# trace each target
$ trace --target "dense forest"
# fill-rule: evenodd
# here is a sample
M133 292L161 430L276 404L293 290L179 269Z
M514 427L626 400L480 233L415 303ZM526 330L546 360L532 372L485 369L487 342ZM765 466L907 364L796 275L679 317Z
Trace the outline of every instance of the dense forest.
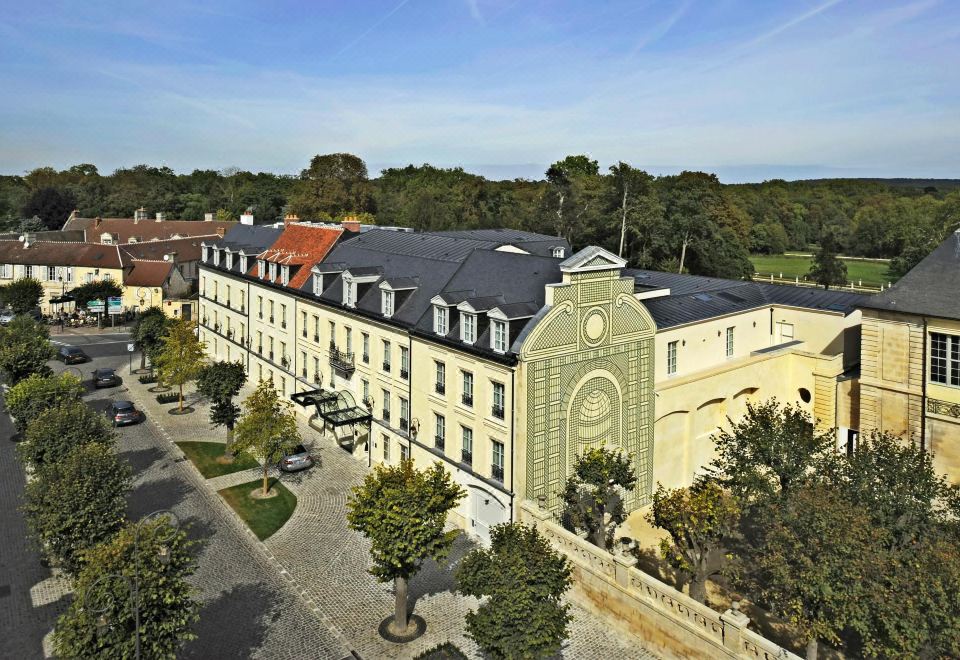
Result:
M298 177L246 172L235 168L178 174L168 168L139 165L102 175L94 165L82 164L60 171L44 166L21 176L0 176L0 226L7 232L59 228L73 208L83 216L130 217L139 206L172 218L197 219L212 211L221 219L237 218L245 209L252 209L258 223L273 222L290 212L308 220L326 220L360 214L368 222L430 230L461 228L511 227L564 236L576 247L594 243L623 254L635 266L739 278L752 274L749 253L778 254L788 250L808 250L827 234L845 255L892 258L891 274L895 278L917 262L960 223L960 181L842 179L727 185L709 173L687 172L671 176L654 176L623 161L602 172L596 161L582 155L569 156L549 167L541 180L492 181L457 168L447 169L426 165L387 169L372 179L363 160L347 153L315 156Z

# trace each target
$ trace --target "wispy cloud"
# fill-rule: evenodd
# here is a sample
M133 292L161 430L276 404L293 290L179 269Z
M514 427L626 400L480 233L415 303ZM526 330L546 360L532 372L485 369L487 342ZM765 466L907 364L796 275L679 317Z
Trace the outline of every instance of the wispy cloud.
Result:
M342 55L355 46L372 33L407 4L410 0L402 0L388 12L381 17L352 40L348 42L337 51L330 59L335 60Z
M467 7L472 18L478 23L484 25L485 23L483 15L481 13L478 0L465 0Z

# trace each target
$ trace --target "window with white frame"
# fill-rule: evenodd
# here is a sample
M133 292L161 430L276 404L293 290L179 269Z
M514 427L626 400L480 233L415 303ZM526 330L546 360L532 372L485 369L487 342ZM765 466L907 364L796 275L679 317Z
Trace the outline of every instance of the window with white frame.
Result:
M365 332L362 333L362 360L365 364L369 362L369 354L370 350L369 345L369 334Z
M383 340L383 369L386 371L390 371L391 365L391 343L387 340Z
M24 268L24 277L28 278L32 278L34 273L33 266L34 265L25 265Z
M501 353L506 352L507 346L507 323L499 320L493 320L491 324L492 328L492 336L491 334L492 347L495 351Z
M316 272L313 276L313 291L314 295L318 296L322 294L323 290L323 275Z
M277 263L270 262L268 266L269 272L269 278L271 281L275 281L277 276Z
M491 381L492 389L492 415L501 420L505 418L505 387L501 382Z
M446 432L445 416L438 413L434 413L435 421L435 448L442 450L445 448L445 440Z
M57 281L58 277L57 272L58 268L55 266L47 266L47 280L51 282Z
M466 371L462 371L462 401L465 406L473 406L474 384L474 376L472 372Z
M0 277L7 279L12 279L13 275L13 264L3 264L0 267Z
M240 258L240 271L244 273L246 273L248 264L247 258L245 255L241 255Z
M673 341L668 343L667 348L667 359L666 357L667 374L672 375L676 373L677 369L677 359L678 341Z
M563 247L554 247L552 251L553 257L558 258L562 258L564 257L565 251Z
M504 478L505 448L503 443L495 440L491 442L492 450L492 465L491 476L497 480L503 482Z
M382 293L382 314L386 317L390 317L394 314L395 295L393 291L384 290Z
M214 265L215 265L219 266L220 262L220 250L216 248L214 248Z
M734 327L727 327L726 330L726 357L732 357L734 354Z
M931 382L955 386L960 386L960 336L933 332L930 336L930 378Z
M408 347L404 346L400 346L400 360L401 378L405 379L409 377L409 351Z
M472 464L473 442L473 430L470 428L465 426L461 426L462 451L461 456L462 463Z
M476 327L477 319L475 314L463 313L461 319L461 340L472 345L476 340Z
M434 330L437 335L446 335L448 331L449 311L447 308L437 305L434 308Z
M266 262L263 260L257 260L258 270L258 275L259 279L265 279L266 275Z
M203 245L202 248L202 259L205 263L209 261L209 250L210 250L209 246Z
M232 269L233 265L233 254L228 248L226 251L226 269Z
M435 361L435 391L439 394L445 394L445 377L446 371L444 362Z
M356 295L356 283L351 280L343 279L343 303L349 307L354 307Z
M73 267L69 266L65 268L66 272L65 281L69 283L73 282Z

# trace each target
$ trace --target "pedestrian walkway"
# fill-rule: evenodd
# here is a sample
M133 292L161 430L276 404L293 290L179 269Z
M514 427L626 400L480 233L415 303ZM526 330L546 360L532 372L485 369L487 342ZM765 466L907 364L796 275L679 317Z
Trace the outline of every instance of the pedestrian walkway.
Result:
M476 599L455 593L454 567L475 545L465 534L459 537L445 566L428 561L408 587L413 610L427 621L427 631L422 638L403 646L385 641L377 633L378 624L393 611L392 585L379 582L369 573L369 544L363 536L349 529L346 519L346 504L352 488L361 482L367 471L366 465L342 450L333 440L322 437L298 414L298 424L306 445L320 461L320 466L306 472L279 475L283 483L298 497L298 506L287 524L262 544L266 552L318 613L322 621L329 622L362 658L407 658L449 640L473 658L481 657L475 644L465 635L465 614L479 605ZM607 622L574 604L571 634L562 657L579 659L652 658L637 639L614 630ZM211 429L208 419L209 405L196 394L187 395L194 413L181 416L168 414L170 405L158 405L147 387L136 383L130 390L151 419L158 421L170 439L221 442L225 440L223 429ZM261 477L259 468L206 480L210 495L223 488Z

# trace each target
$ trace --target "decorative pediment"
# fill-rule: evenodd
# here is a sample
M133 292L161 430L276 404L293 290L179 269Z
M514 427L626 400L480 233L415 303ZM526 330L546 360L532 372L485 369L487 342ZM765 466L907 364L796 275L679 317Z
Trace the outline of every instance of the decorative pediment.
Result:
M589 246L571 256L560 264L561 271L567 273L588 272L606 270L620 269L626 266L625 260L598 246Z

